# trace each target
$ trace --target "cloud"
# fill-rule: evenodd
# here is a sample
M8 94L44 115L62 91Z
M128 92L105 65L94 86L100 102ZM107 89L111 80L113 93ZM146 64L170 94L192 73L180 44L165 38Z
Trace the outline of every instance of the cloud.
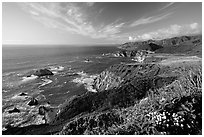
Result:
M175 3L173 2L171 2L165 5L165 6L158 10L160 11L166 9Z
M40 14L36 12L31 10L30 13L36 16L38 16Z
M172 13L173 12L165 14L154 16L153 16L145 18L143 17L137 20L130 24L130 27L135 27L141 25L153 23L164 19L171 15Z
M109 24L104 25L101 27L96 27L92 25L92 21L91 23L88 19L87 9L88 11L87 6L92 6L95 4L93 3L62 3L64 4L56 3L25 3L21 5L25 11L30 11L30 12L34 19L36 19L47 27L52 28L57 28L67 32L72 33L79 34L84 36L88 36L92 38L108 38L113 37L118 33L119 33L121 29L124 25L124 23L120 22L119 23L120 19L117 20Z
M137 35L129 34L131 28L144 24L148 24L156 22L165 19L170 16L174 12L147 17L143 17L135 21L130 24L128 24L121 19L120 18L108 24L104 24L102 23L98 25L94 26L90 19L89 10L89 6L93 6L95 4L79 3L21 3L21 5L25 11L29 13L33 18L43 24L48 28L57 29L68 32L68 33L77 34L90 37L94 39L101 39L113 41L118 41L123 42L127 41L127 37L131 41L145 40L150 39L161 39L175 36L180 35L185 35L192 34L200 32L200 27L198 23L194 23L186 25L179 25L175 24L170 26L166 28L160 29L150 32L142 33L137 31ZM93 16L93 14L90 15ZM99 12L100 13L100 9Z
M201 33L201 29L199 25L197 24L199 23L193 23L191 24L183 25L179 25L175 24L170 26L167 28L165 28L159 29L155 31L149 32L142 34L134 36L134 39L133 36L129 36L129 40L132 41L140 41L152 39L157 39L155 40L169 38L177 36L186 35L190 35L197 34Z

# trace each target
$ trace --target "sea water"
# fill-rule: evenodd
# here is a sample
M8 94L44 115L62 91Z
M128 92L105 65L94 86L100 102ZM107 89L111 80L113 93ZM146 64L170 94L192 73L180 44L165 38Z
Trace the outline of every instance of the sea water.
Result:
M87 92L86 85L83 85L83 82L74 82L83 77L97 75L105 69L114 64L119 62L118 58L111 56L103 56L117 51L117 48L113 46L91 46L87 47L71 46L49 46L51 47L24 45L26 46L18 47L3 46L2 51L2 103L3 107L2 111L3 121L3 126L8 124L16 126L21 125L23 120L25 125L31 121L36 121L38 110L39 105L44 105L48 103L52 106L56 107L63 103L71 97L75 95L80 95ZM39 77L32 75L28 78L27 76L36 70L40 69L42 68L46 68L52 71L54 74L53 76L49 76ZM36 98L40 104L36 106L29 106L28 103L32 97ZM19 109L22 113L15 113L11 114L7 112L15 107ZM25 96L19 96L21 93L25 93ZM83 80L87 82L87 79ZM33 122L36 124L41 124L37 123Z

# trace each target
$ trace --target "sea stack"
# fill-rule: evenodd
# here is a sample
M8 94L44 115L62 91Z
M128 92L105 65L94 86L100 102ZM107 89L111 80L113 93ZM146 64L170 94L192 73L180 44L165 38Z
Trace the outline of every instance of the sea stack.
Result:
M46 69L41 69L36 71L35 70L34 75L35 75L39 77L43 76L54 75L50 70Z

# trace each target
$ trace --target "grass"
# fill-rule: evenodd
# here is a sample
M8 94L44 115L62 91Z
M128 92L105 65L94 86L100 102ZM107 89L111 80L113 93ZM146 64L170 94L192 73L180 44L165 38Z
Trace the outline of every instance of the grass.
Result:
M12 128L7 132L14 134L20 134L24 133L31 134L59 134L65 135L69 134L72 135L76 134L97 135L141 135L163 135L194 134L192 135L202 134L202 73L201 65L189 65L170 68L167 67L163 68L158 68L155 66L148 66L144 65L139 67L139 70L133 66L124 68L125 71L131 70L131 74L127 73L124 77L130 78L125 81L117 88L110 89L110 90L93 93L87 92L86 94L74 97L68 101L60 108L61 112L57 116L50 125L39 125L35 127ZM115 68L115 69L121 71L117 73L124 74L123 69ZM140 76L137 72L142 71L144 75ZM176 74L176 77L172 74Z
M117 130L121 132L121 130L127 134L126 132L134 134L201 134L202 126L202 92L201 88L202 82L202 73L201 68L191 68L190 70L183 72L181 78L168 85L154 91L150 91L145 101L130 107L122 110L122 111L127 113L121 113L126 121L120 126L124 127Z
M162 87L155 89L149 89L146 96L142 100L138 101L131 105L122 105L123 107L118 106L114 108L109 109L105 111L100 111L97 113L93 113L89 114L76 118L72 121L69 122L59 134L89 134L87 135L95 134L115 134L126 135L130 134L141 135L147 134L146 135L156 134L160 135L197 134L202 134L202 92L201 88L202 82L202 75L201 66L199 67L193 67L183 68L180 72L181 76L176 80L170 84L165 85ZM124 99L129 99L125 97L122 101L126 101ZM117 96L118 100L121 96ZM129 90L124 88L123 90Z

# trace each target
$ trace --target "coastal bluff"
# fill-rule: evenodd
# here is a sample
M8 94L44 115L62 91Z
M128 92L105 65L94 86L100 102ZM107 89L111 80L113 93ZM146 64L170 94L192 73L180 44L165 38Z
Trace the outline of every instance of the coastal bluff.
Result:
M128 135L133 134L137 135L152 134L202 134L202 59L200 53L202 42L198 36L188 37L184 36L179 38L173 38L169 40L151 41L141 43L151 47L147 49L141 49L137 46L139 42L135 42L121 45L120 50L122 49L127 56L119 56L130 58L129 62L121 62L108 67L94 78L93 87L98 92L87 92L83 94L74 96L68 99L61 105L53 110L42 107L43 112L40 111L40 114L45 116L47 123L38 125L32 125L25 127L10 127L2 134L45 134L68 135L117 135ZM148 52L145 61L141 63L131 60L138 51ZM160 46L160 48L152 49L150 42ZM177 51L175 55L171 53Z

